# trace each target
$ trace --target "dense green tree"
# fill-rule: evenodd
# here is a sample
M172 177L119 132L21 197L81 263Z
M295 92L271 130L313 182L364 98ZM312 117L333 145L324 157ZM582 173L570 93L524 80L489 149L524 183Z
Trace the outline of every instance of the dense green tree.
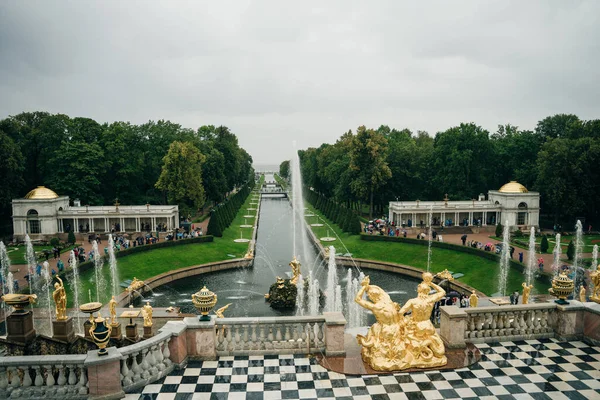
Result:
M216 129L214 144L215 148L223 154L225 165L225 175L227 183L227 190L230 191L234 189L238 181L241 169L238 141L237 137L232 133L231 133L227 127L221 126Z
M504 228L502 224L500 223L499 222L496 226L495 231L495 236L501 238L503 237L503 230Z
M198 209L202 207L205 201L205 197L204 188L202 184L202 165L205 161L206 157L190 142L183 142L176 141L172 142L166 155L163 160L163 165L161 174L156 184L157 189L167 192L167 197L170 202L180 204L180 207L191 209Z
M353 138L353 143L350 155L350 167L353 171L352 180L350 185L353 192L360 197L369 199L370 209L369 215L372 219L373 211L373 198L374 192L384 185L391 176L390 168L387 163L387 141L383 135L371 129L361 126Z
M279 174L282 178L286 179L289 179L290 173L290 161L288 160L282 161L279 167Z
M24 169L24 159L18 146L7 134L0 130L0 175L2 178L2 185L0 185L0 234L10 230L7 225L12 213L11 206L12 199L22 197L24 181L22 177Z
M541 253L547 253L549 246L548 240L546 235L543 235L541 240L540 247Z
M204 185L207 198L213 202L217 203L223 200L228 190L227 187L227 182L225 176L225 160L223 154L214 148L210 148L210 152L206 154L206 161L202 169L202 178Z
M573 240L571 240L568 245L567 250L567 256L568 260L572 261L574 259L575 253L575 246Z

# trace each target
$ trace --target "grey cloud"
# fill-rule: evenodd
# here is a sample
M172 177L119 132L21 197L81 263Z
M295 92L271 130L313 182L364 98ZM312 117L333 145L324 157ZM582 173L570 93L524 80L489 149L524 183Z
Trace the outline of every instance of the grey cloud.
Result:
M91 117L101 121L127 120L136 123L164 117L193 128L203 124L223 124L230 127L257 163L277 163L290 156L292 139L300 149L335 141L342 133L363 123L375 127L381 124L433 133L464 121L473 121L493 131L497 124L510 122L530 130L543 117L559 112L573 112L585 119L597 118L599 84L599 27L600 3L594 1L506 2L455 1L415 2L250 2L129 2L25 1L0 3L0 118L33 109Z

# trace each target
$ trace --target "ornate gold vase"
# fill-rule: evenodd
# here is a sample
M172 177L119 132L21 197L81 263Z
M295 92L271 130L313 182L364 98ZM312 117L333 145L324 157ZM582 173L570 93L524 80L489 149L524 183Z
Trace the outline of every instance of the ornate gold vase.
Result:
M568 277L564 271L556 277L551 282L553 288L548 289L550 293L559 299L554 301L558 304L564 305L569 304L566 300L569 295L573 293L574 287L574 281Z
M106 349L110 338L110 334L112 329L105 318L101 317L100 313L98 313L98 317L94 319L91 327L89 332L94 342L99 348L98 355L101 356L108 354L108 352Z
M194 305L198 311L201 315L199 318L200 321L209 321L210 319L209 312L213 309L217 302L217 295L208 289L204 286L201 290L192 295L192 301Z
M12 306L15 309L14 314L25 314L28 312L23 309L30 304L35 304L37 300L37 296L35 294L31 295L21 294L6 294L2 296L2 300L8 305Z

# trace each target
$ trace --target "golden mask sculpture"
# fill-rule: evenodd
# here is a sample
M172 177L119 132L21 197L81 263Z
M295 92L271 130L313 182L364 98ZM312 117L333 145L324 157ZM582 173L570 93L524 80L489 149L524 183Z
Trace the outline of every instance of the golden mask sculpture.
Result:
M590 300L591 300L597 303L600 303L600 265L598 265L595 271L590 273L590 278L593 284L593 289L591 293Z
M147 300L146 305L144 305L141 309L142 314L144 321L144 325L145 327L149 327L153 325L152 319L153 309L150 305L148 301Z
M136 291L143 287L145 283L141 280L138 280L135 276L126 290L131 293L131 292Z
M57 280L60 281L54 284L53 299L55 303L56 318L58 321L65 320L68 318L66 314L67 297L63 282L60 277L57 276Z
M411 368L426 368L446 365L445 348L443 343L430 320L431 313L436 302L442 299L445 295L445 291L439 286L432 282L433 274L425 272L423 276L423 282L417 287L418 296L407 301L403 307L392 301L389 295L381 288L370 284L369 276L365 277L355 298L356 303L373 312L378 321L370 327L366 336L357 335L358 342L362 347L362 358L373 370L388 371L401 370ZM370 301L363 299L365 292ZM412 316L404 315L412 310ZM431 289L436 290L434 294L429 294Z
M522 284L523 291L522 296L522 304L528 304L528 303L530 292L533 287L533 285L527 285L524 281Z
M293 278L290 280L292 284L296 285L298 281L299 277L301 273L300 269L301 265L300 263L294 255L294 259L289 263L289 265L292 269Z

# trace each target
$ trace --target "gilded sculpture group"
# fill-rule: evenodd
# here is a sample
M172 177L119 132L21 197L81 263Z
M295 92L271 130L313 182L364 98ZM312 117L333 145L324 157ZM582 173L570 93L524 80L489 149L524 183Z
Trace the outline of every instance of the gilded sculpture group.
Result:
M370 284L369 276L365 277L357 294L355 300L361 306L373 312L376 318L377 322L370 327L366 336L358 335L357 339L362 348L362 359L375 370L386 371L402 370L409 368L426 368L446 365L445 347L430 319L431 313L436 302L445 297L445 291L433 282L433 275L427 272L422 274L423 282L419 284L417 290L418 296L407 301L402 307L397 303L393 302L388 294L380 287ZM366 292L368 300L362 298ZM435 292L429 295L432 288ZM407 316L408 311L412 314Z

